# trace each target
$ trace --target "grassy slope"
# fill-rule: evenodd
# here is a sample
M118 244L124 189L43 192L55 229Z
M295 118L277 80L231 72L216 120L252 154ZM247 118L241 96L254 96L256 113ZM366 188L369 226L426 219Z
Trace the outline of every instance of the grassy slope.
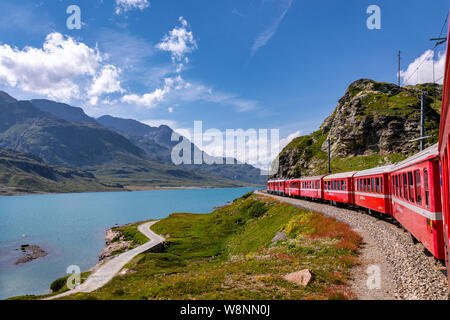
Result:
M141 162L122 164L124 163L109 163L102 166L94 167L90 171L97 177L103 181L112 184L118 183L125 186L148 187L181 187L185 186L194 187L202 187L206 186L213 187L232 187L249 186L253 184L240 181L227 179L216 176L209 175L192 170L181 168L163 163L155 162L151 162L150 166L148 162L142 161Z
M28 154L16 152L10 150L0 149L0 195L17 193L52 192L76 192L107 191L120 190L120 189L100 183L97 179L89 176L84 172L76 170L58 167L53 167L48 165L38 158Z
M102 288L90 294L79 294L68 297L68 299L343 299L352 297L345 284L348 279L350 268L357 263L357 252L361 238L346 225L316 213L309 212L265 198L247 195L234 201L231 205L223 207L207 215L183 213L174 214L156 224L152 228L155 232L165 235L168 239L164 252L138 255L126 267L135 273L115 277L112 281ZM314 281L306 288L300 287L284 280L282 276L305 268L310 269L314 275ZM289 236L289 240L270 246L272 237L280 230L284 230Z

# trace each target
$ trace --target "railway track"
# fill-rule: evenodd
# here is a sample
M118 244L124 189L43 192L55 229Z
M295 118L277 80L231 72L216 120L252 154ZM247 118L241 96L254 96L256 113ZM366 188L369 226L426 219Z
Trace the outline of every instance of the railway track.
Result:
M364 244L361 250L361 264L354 269L351 287L358 299L369 300L393 299L404 300L448 300L448 286L447 279L442 262L434 258L421 243L413 242L409 233L402 228L398 223L367 214L357 210L333 206L323 203L283 197L270 194L264 191L257 191L254 193L274 198L281 202L286 203L305 209L321 213L348 224L363 237ZM380 269L381 283L380 288L369 289L367 285L368 276L367 271L370 266L375 266Z

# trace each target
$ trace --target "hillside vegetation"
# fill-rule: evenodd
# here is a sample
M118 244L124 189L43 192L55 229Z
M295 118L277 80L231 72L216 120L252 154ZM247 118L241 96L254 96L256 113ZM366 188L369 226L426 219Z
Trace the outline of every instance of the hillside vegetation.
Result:
M104 287L89 294L78 294L67 297L67 299L261 299L348 299L353 297L347 286L351 267L358 263L357 255L361 238L346 225L317 213L302 210L266 197L248 194L209 214L175 213L155 224L152 229L168 239L162 252L142 254L135 257L125 268L125 274L117 276ZM314 276L313 280L308 286L304 287L285 280L283 276L303 269L309 269ZM284 240L273 242L274 235L282 230L287 236Z
M22 193L65 192L114 191L123 189L120 185L101 183L89 172L67 168L50 166L37 156L30 154L17 152L12 150L0 149L0 195L5 195Z
M323 123L319 129L311 134L296 138L283 149L279 156L279 170L273 177L296 177L308 175L327 174L327 153L328 145L327 138L331 141L332 172L338 172L367 169L373 167L397 162L419 151L418 142L408 142L420 136L420 96L422 89L425 93L426 136L431 135L425 142L426 147L438 142L442 86L433 84L426 84L414 86L400 87L394 84L377 82L366 79L361 79L351 84L333 112Z

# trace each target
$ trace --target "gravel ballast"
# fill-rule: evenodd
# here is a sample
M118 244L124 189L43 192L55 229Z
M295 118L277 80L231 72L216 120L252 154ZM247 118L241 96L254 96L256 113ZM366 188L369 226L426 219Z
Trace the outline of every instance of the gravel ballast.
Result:
M448 286L447 279L443 271L444 265L437 260L419 243L414 244L410 235L404 229L397 225L357 210L351 210L317 202L281 197L268 194L263 191L256 191L257 194L273 197L282 202L329 216L346 223L363 237L364 244L361 250L361 265L355 268L351 288L356 295L358 299L367 300L395 299L402 300L448 300ZM380 271L381 278L380 289L369 289L367 283L369 277L368 270L373 273L374 267Z

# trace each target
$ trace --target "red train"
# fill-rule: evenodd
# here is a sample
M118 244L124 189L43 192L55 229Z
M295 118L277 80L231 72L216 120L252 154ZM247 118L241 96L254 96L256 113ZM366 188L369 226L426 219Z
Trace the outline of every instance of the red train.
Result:
M391 216L395 219L419 241L438 259L445 259L450 284L450 144L450 55L448 43L450 36L450 29L447 39L447 56L443 89L439 144L434 145L415 155L397 164L356 172L351 172L315 177L308 177L300 179L269 181L267 188L268 192L284 196L298 197L308 199L318 199L335 204L347 204Z
M439 147L439 153L442 193L441 191L442 212L443 234L448 278L450 284L450 246L449 242L450 238L450 201L449 203L450 187L449 185L450 181L449 177L450 163L449 165L450 157L449 153L450 149L450 117L449 113L450 95L450 60L449 43L450 35L447 38L447 52L445 72L443 86L443 91L440 128Z

